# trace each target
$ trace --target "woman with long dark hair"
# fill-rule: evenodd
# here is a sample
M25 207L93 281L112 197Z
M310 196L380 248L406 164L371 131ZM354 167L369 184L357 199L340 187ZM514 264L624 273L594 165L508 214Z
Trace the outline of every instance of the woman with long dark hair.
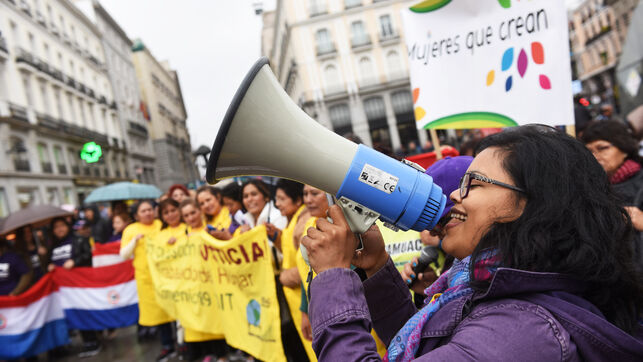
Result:
M252 179L243 184L242 189L242 198L244 207L246 211L244 218L246 223L239 229L248 230L256 226L269 222L273 224L276 228L282 229L286 226L288 221L286 217L282 215L278 208L274 206L268 185L264 182L258 179Z
M374 343L365 338L371 323L388 348L385 361L408 361L419 357L438 360L606 360L632 361L643 359L643 327L640 323L643 304L643 291L640 276L635 272L631 256L632 226L628 215L615 196L601 167L583 144L550 127L532 125L510 129L484 139L459 188L450 195L454 203L441 247L459 260L426 290L427 302L420 311L416 311L403 281L387 254L379 232L373 228L364 235L365 250L355 252L357 242L338 207L333 206L329 212L334 224L319 218L316 228L310 228L302 243L307 247L311 265L318 275L311 283L310 313L314 334L313 345L320 360L379 360ZM351 264L363 268L368 277L363 283L350 269Z

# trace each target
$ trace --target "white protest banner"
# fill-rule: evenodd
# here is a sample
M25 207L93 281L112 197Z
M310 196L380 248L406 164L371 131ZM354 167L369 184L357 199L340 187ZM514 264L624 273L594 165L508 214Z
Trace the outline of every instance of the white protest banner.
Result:
M409 59L416 122L419 129L479 128L504 127L532 123L552 125L569 125L574 123L569 42L566 9L563 0L431 0L418 3L402 11Z

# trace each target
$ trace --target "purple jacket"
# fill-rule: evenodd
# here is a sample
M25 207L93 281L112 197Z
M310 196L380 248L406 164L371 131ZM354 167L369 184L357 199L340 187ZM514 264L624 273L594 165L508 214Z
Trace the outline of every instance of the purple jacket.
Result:
M600 311L587 301L573 294L579 292L587 286L561 274L528 272L514 269L500 268L485 295L471 295L456 299L439 310L423 328L417 360L454 361L595 361L616 360L620 362L631 361L643 361L643 328L639 328L635 336L629 335L605 320ZM362 283L356 273L347 269L332 269L319 274L312 282L310 288L311 299L309 310L313 331L313 347L320 361L380 361L375 344L369 333L371 325L387 347L400 328L417 310L412 302L409 290L390 258L385 267Z

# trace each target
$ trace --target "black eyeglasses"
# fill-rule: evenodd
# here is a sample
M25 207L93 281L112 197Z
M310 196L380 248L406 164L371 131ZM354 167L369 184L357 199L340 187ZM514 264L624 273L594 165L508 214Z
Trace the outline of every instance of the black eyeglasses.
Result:
M471 183L473 179L487 183L496 185L510 189L519 192L525 193L524 189L495 180L489 178L472 172L466 172L460 181L459 190L460 194L460 198L463 199L467 197L470 189Z

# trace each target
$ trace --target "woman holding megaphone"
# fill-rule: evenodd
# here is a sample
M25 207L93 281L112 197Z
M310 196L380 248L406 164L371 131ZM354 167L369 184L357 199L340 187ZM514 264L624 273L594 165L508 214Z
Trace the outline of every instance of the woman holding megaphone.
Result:
M630 250L632 230L630 219L611 190L605 172L580 142L550 127L531 125L509 129L484 139L478 147L477 155L456 190L449 196L454 203L441 248L458 259L428 290L426 305L418 311L411 301L408 289L387 254L379 231L374 227L363 235L364 249L355 252L357 241L338 206L332 206L328 213L333 223L321 218L301 242L307 249L311 266L319 275L311 282L309 311L313 329L313 346L320 360L379 360L374 341L366 338L371 324L388 347L384 361L409 361L417 358L443 360L643 360L643 289L640 275L635 273ZM363 268L368 276L364 282L349 269L351 264Z

